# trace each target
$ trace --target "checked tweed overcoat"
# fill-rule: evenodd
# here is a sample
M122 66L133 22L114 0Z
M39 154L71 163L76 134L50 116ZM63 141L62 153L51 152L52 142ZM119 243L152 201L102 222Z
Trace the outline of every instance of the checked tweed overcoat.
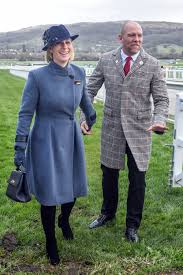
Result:
M52 61L50 64L30 72L24 90L20 109L16 134L23 136L29 136L26 154L26 171L27 179L31 192L42 205L58 205L72 201L77 197L87 195L87 181L85 165L84 149L81 130L75 114L78 106L82 109L85 114L89 124L92 125L95 121L95 112L85 89L85 79L84 70L72 64L68 65L66 68L62 68ZM35 119L31 131L29 132L32 119L35 114ZM27 146L20 142L16 146Z
M101 163L110 168L123 169L124 165L126 142L128 143L137 165L140 171L146 171L148 167L148 163L151 149L151 133L146 131L152 124L152 122L166 122L168 111L168 99L166 85L163 72L159 64L158 60L149 55L142 48L128 75L125 78L121 56L121 48L120 48L103 55L99 61L92 75L89 80L87 87L88 93L92 101L104 82L106 93L106 97L104 105L104 110L101 135Z

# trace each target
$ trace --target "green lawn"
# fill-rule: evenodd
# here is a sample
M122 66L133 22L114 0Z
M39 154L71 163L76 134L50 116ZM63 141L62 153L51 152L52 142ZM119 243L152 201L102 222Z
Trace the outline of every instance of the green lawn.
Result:
M34 199L26 204L12 203L5 195L6 181L13 167L13 147L17 116L22 89L24 85L24 80L10 75L7 71L0 70L0 215L1 219L0 226L0 240L6 232L15 233L18 243L12 252L5 251L1 241L0 248L0 274L27 274L31 271L35 274L63 274L83 274L148 274L165 274L176 271L183 272L183 188L171 189L168 185L168 176L169 162L171 158L171 148L164 145L172 142L172 128L170 124L168 133L163 136L154 135L152 155L149 170L147 174L147 187L143 221L139 233L141 241L137 244L128 243L124 237L127 189L127 172L120 172L120 198L116 221L111 223L104 227L92 231L86 226L99 214L102 196L101 189L101 175L99 159L100 153L100 135L102 111L102 103L94 104L97 110L98 120L96 125L93 129L93 135L88 137L84 136L89 186L89 196L78 200L71 217L71 222L74 232L75 238L72 242L63 240L60 229L56 229L60 255L62 263L56 268L50 267L45 256L44 245L44 237L40 222L39 205Z

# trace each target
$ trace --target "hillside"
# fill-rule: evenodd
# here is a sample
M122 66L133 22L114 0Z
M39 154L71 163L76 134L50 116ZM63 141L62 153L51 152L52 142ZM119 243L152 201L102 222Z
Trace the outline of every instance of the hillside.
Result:
M117 37L120 32L122 21L117 21L115 22L89 23L80 23L69 25L67 26L72 34L78 33L81 36L74 42L78 59L97 59L104 52L112 50L119 45ZM150 22L147 21L143 22L138 22L142 25L144 32L144 48L151 54L159 58L179 58L183 57L183 23L157 22ZM41 52L42 44L41 38L43 31L51 25L42 25L40 26L31 27L12 32L0 33L0 58L25 58L30 59L34 58L41 59L44 53Z

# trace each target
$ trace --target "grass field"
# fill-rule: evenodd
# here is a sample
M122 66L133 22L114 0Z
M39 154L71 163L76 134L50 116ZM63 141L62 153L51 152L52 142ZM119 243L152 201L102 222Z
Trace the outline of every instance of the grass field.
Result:
M153 135L153 145L152 156L147 177L146 197L142 224L139 231L140 243L136 244L128 243L124 237L127 189L127 171L120 172L120 198L116 221L95 230L89 230L87 226L99 213L101 204L101 175L99 159L100 151L100 135L102 112L102 103L95 104L98 117L97 123L93 130L93 136L84 137L89 185L89 196L78 200L71 217L71 222L75 237L74 241L64 241L58 227L56 231L61 261L60 266L54 268L49 265L45 256L44 245L44 237L40 222L39 205L34 199L26 204L14 203L5 197L6 181L13 167L13 148L17 116L21 94L24 83L23 79L12 76L6 71L0 70L0 76L0 200L0 274L27 274L31 272L35 274L113 274L172 274L176 273L183 274L183 188L171 189L168 185L168 176L169 162L171 158L171 148L164 145L172 142L172 126L169 124L169 131L163 136ZM5 233L14 233L16 237L12 251L5 246L3 241Z

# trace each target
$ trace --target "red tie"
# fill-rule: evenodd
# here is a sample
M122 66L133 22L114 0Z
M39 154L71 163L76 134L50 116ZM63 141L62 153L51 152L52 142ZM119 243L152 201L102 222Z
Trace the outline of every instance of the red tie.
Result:
M130 62L132 59L131 55L130 57L129 55L126 59L126 62L124 66L124 70L125 76L127 75L130 70Z

